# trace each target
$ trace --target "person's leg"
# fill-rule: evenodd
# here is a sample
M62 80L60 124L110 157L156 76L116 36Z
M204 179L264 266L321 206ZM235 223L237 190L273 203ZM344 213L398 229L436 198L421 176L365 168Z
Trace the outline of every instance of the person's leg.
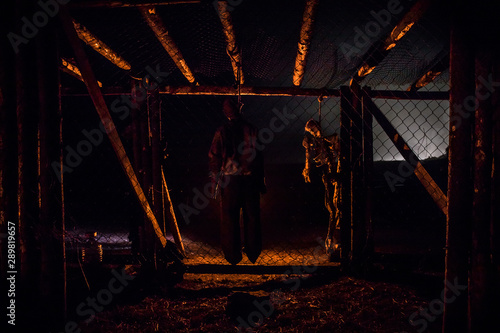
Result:
M241 249L240 229L239 222L241 202L241 181L238 176L228 176L229 178L227 185L221 192L221 209L220 240L222 249L224 253L226 260L230 263L234 265L240 262L242 258Z
M259 256L262 250L261 220L260 219L260 200L259 183L252 177L249 176L244 179L245 184L244 189L243 220L245 243L245 252L252 263L255 263Z

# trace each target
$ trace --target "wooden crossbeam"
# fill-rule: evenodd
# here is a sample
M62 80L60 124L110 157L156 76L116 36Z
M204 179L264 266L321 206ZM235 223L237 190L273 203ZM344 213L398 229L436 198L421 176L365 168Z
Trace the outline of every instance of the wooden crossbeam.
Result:
M180 4L197 4L201 3L201 0L166 0L162 1L140 0L97 0L95 1L73 1L68 4L71 8L117 8L130 7L153 6L173 5Z
M162 20L156 12L156 8L152 6L143 7L143 6L138 8L146 22L152 30L159 41L175 63L182 73L190 83L195 83L195 78L193 74L187 64L180 50L174 41L170 36Z
M300 38L298 44L298 49L295 64L293 78L293 86L300 86L303 80L304 76L308 53L312 38L313 34L313 29L314 17L319 0L308 0L305 7L300 34Z
M159 225L134 171L115 126L103 96L100 90L85 51L75 29L71 18L66 8L62 5L60 16L66 34L75 54L76 60L81 70L85 83L113 148L121 166L125 173L143 209L162 245L165 246L167 241Z
M95 35L86 28L86 27L74 20L73 19L73 24L79 38L84 41L87 45L91 47L97 52L103 56L112 63L118 67L124 70L130 70L131 68L130 64L119 55Z
M415 91L427 85L432 82L444 71L449 67L449 63L450 59L449 54L440 61L433 66L421 77L412 84L408 89L408 91Z
M222 23L224 35L226 40L227 46L227 54L229 55L231 62L235 79L241 84L245 83L244 82L244 75L242 69L242 65L241 54L237 43L231 16L229 9L228 11L229 6L227 1L218 1L217 6L221 23Z
M406 142L372 100L366 92L363 93L363 103L389 137L405 160L414 168L414 173L423 185L427 191L441 210L447 217L447 208L448 202L446 196L421 163L417 156L413 152Z
M372 72L382 61L389 53L391 49L395 47L398 41L402 39L406 34L420 19L428 9L430 7L432 0L418 0L393 29L389 35L375 43L366 54L361 66L358 68L357 73L353 76L352 81L361 82L363 78Z

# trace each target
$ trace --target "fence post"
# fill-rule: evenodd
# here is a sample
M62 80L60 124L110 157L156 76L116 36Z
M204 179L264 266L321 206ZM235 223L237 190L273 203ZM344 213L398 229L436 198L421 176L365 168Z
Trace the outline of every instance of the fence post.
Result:
M374 252L374 246L372 218L372 189L373 167L373 117L366 104L366 98L370 98L369 96L370 88L364 88L362 96L362 109L363 131L363 184L365 196L365 212L364 216L366 229L366 244L364 254L368 257L372 257Z
M340 120L340 185L341 191L339 211L340 211L340 227L341 249L341 263L344 269L348 269L351 253L351 201L350 197L351 193L350 174L350 162L351 158L350 151L350 139L351 123L350 118L351 110L351 94L349 88L344 85L341 89Z
M40 199L39 243L41 259L40 291L42 303L38 304L45 325L60 329L63 328L66 315L66 279L64 205L62 172L56 173L57 168L52 168L53 163L59 164L59 170L62 170L61 114L59 98L58 55L58 35L54 21L41 32L37 40L38 68L38 85L40 116L39 129Z
M366 229L364 212L365 206L364 190L363 185L363 125L362 114L361 91L360 85L353 81L351 86L352 98L351 130L350 134L351 164L351 200L352 238L352 263L354 270L359 269L364 259L363 254L366 243Z
M471 153L471 139L473 119L470 113L464 113L467 100L475 96L475 91L473 45L470 39L472 26L468 14L471 7L465 8L457 3L452 14L450 37L450 125L448 179L448 215L446 229L446 247L444 295L448 300L456 296L453 302L444 302L443 333L463 331L468 325L468 299L466 294L455 296L451 287L455 283L462 286L468 286L468 256L471 242L470 225L472 214L472 197L473 189L471 179L472 158ZM471 1L465 1L469 6Z

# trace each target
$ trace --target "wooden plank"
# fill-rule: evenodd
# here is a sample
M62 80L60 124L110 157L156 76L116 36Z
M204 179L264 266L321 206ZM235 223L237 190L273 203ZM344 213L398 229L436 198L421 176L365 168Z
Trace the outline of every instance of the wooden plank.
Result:
M446 230L446 247L444 296L448 298L455 297L453 302L444 302L443 324L442 333L453 333L465 330L468 326L468 290L456 297L453 285L468 286L469 278L469 255L471 240L470 226L472 217L472 157L471 144L473 117L464 117L463 112L464 101L471 96L475 96L474 40L471 32L473 28L470 15L473 7L472 1L464 0L453 7L451 16L450 51L450 124L448 170L448 212Z
M307 0L304 11L298 45L298 49L296 57L293 78L292 82L294 86L300 86L302 82L304 77L308 53L311 42L313 35L313 30L314 18L319 0Z
M352 235L351 228L351 214L350 197L351 193L350 178L350 162L351 158L350 151L350 134L351 124L350 117L352 105L351 104L351 94L349 88L344 85L341 89L340 116L340 182L341 188L340 209L340 225L341 247L341 261L343 269L348 267L351 254Z
M217 1L217 7L219 14L220 20L222 24L223 30L227 45L226 51L231 61L234 76L237 83L242 84L244 83L244 75L242 69L242 65L241 54L237 43L231 16L229 6L227 1Z
M339 90L333 89L329 90L323 89L305 89L297 87L288 87L284 88L278 87L255 87L241 86L241 95L250 96L306 96L319 97L317 96L329 97L340 96ZM238 88L225 86L176 86L178 87L171 86L167 86L161 90L159 93L171 95L195 95L218 96L235 96L238 92Z
M77 35L67 9L63 6L61 8L60 17L69 41L72 47L87 88L106 131L119 162L125 173L145 213L154 229L154 231L163 246L166 246L166 239L163 234L144 192L140 185L115 126L105 101L101 93L95 77L80 40Z
M381 39L373 45L365 55L362 63L351 80L359 83L379 65L396 45L412 27L416 24L429 8L433 0L418 0L391 31L386 37Z
M169 220L169 226L175 242L179 250L184 257L186 257L185 249L179 229L173 205L171 199L169 190L166 181L164 171L162 166L161 174L162 172L162 177L163 187L165 191L167 204L168 204L169 210L171 217Z
M141 0L101 0L91 1L82 0L78 1L72 1L68 4L70 8L74 9L87 8L117 8L130 7L153 6L164 6L182 4L200 4L202 0L165 0L161 1Z
M366 94L371 90L365 87L362 97L363 142L363 177L365 201L364 216L367 235L366 236L367 241L366 242L365 255L371 257L374 252L374 238L373 231L372 210L373 202L372 198L373 166L373 117L366 106Z
M139 7L139 10L143 17L146 22L154 33L158 40L167 52L181 72L190 83L195 83L195 78L180 50L172 38L169 34L162 20L158 14L157 16L156 10L154 6L148 7Z
M368 109L391 140L405 160L414 168L414 173L438 206L445 215L447 215L447 200L446 196L423 166L417 156L413 152L405 141L367 94L365 100Z

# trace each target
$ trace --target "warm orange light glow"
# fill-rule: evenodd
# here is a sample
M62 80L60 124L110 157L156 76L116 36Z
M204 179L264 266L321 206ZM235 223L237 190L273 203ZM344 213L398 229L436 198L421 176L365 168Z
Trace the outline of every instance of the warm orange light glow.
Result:
M369 66L368 64L364 64L358 71L358 75L359 77L363 77L369 74L374 70L376 66Z
M242 84L244 83L244 77L243 73L241 69L241 55L238 46L237 46L234 28L231 17L228 4L226 1L218 1L218 9L221 23L222 23L224 33L227 44L227 52L230 57L233 70L234 77L238 80L238 75L240 80L239 83Z
M100 40L85 27L74 20L73 19L73 24L77 33L79 38L115 65L120 68L126 70L130 70L131 68L130 64L121 57L114 51L102 41Z
M441 73L440 71L434 72L436 71L430 71L427 73L421 78L418 81L415 85L416 88L420 88L423 87L431 82L435 80L435 78L439 76Z
M76 66L69 61L63 58L62 57L61 62L63 67L62 68L65 72L75 77L81 81L84 82L82 75L80 71L77 66ZM102 87L102 83L98 81L97 80L99 87Z

